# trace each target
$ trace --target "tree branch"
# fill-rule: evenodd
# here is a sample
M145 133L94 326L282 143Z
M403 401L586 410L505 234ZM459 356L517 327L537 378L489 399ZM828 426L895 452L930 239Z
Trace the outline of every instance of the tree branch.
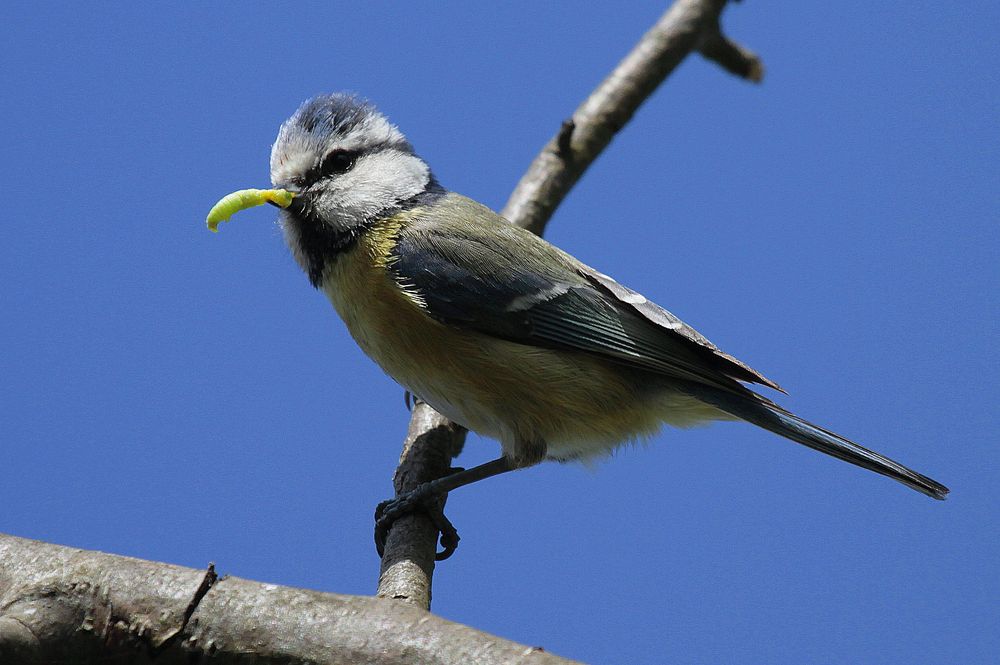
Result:
M557 207L586 170L632 117L640 106L678 65L704 42L713 44L722 39L719 24L719 17L726 0L678 0L640 40L632 50L578 108L537 156L519 182L501 213L507 219L540 235Z
M405 601L429 610L431 598L431 583L435 559L438 530L426 515L415 513L401 518L394 523L388 536L382 561L377 596ZM394 479L394 486L397 495L413 490L427 479L442 477L449 472L452 459L460 454L465 440L466 430L445 418L418 399L414 405L408 431Z
M706 58L715 62L731 73L754 82L762 81L764 74L764 65L755 53L730 40L722 33L718 18L707 25L698 44L698 50Z
M0 534L0 661L3 665L99 663L108 665L146 663L177 665L206 661L235 665L341 665L346 664L401 665L414 663L566 665L574 662L436 617L418 607L378 598L338 595L261 583L232 577L212 581L215 573L49 544Z
M539 153L517 185L501 214L512 222L541 235L552 214L581 176L657 87L691 52L696 50L733 73L753 81L760 81L764 70L757 56L723 37L718 19L727 0L677 0L609 75L577 109ZM393 526L381 565L378 596L402 598L429 608L437 533L429 519L417 514ZM449 473L450 455L461 451L466 431L424 405L415 408L396 476L397 494Z

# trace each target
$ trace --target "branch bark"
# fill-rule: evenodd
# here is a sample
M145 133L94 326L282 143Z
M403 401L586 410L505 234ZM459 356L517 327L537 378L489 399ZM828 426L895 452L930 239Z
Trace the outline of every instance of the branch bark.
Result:
M677 0L608 76L574 112L533 161L511 195L501 214L510 221L541 236L549 219L576 182L657 87L691 52L697 51L734 74L758 83L763 77L763 67L756 55L726 38L720 29L720 15L727 0ZM381 565L377 596L397 598L429 609L437 532L428 518L418 514L397 521L390 534ZM397 495L448 473L452 457L461 451L466 431L423 404L415 407L395 478Z
M150 663L182 665L211 659L211 663L269 665L320 665L495 664L566 665L575 662L441 619L418 607L379 598L340 595L266 584L233 577L219 579L205 571L64 547L0 534L0 661L3 665L100 663L109 665Z

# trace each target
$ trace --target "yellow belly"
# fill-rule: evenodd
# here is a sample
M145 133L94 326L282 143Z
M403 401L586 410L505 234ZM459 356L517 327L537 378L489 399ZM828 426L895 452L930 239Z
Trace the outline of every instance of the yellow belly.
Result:
M671 392L657 394L636 387L634 375L609 362L587 354L550 350L511 342L441 324L428 316L414 299L402 291L386 270L385 259L399 225L388 220L359 240L357 246L339 257L326 274L324 290L359 345L387 374L449 418L481 434L500 440L506 454L516 458L519 441L545 442L551 459L587 458L607 453L618 444L653 434L665 422L684 427L723 417L719 411L687 396Z

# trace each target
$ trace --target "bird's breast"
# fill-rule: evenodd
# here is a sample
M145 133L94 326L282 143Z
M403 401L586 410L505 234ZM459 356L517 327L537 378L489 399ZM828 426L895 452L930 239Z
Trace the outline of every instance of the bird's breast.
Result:
M388 269L399 229L407 220L405 212L379 222L361 237L353 248L342 254L325 269L323 289L361 349L395 380L453 420L487 435L503 438L508 429L497 415L497 398L490 386L490 372L482 367L483 362L494 355L485 336L465 332L443 324L431 318L419 304L419 294L405 291L396 281Z
M379 222L325 269L322 287L358 344L386 373L447 417L479 433L500 440L506 452L516 455L519 441L546 441L550 457L561 459L585 458L606 453L618 443L653 433L672 411L682 425L706 419L705 406L678 395L649 393L634 374L609 361L584 353L549 349L509 341L435 321L420 305L420 293L408 293L395 281L389 269L396 239L407 212ZM699 411L686 413L694 405Z

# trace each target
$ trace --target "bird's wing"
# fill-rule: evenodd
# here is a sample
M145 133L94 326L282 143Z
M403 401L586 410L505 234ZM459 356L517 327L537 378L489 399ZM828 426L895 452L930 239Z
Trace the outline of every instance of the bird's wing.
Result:
M778 387L773 382L721 351L677 317L537 237L496 217L483 219L482 211L477 215L462 215L461 223L442 222L413 224L400 232L390 266L400 284L411 291L429 315L445 323L524 344L589 352L660 374L732 390L738 388L734 379Z
M740 360L722 351L696 330L685 323L672 313L629 288L620 284L612 278L587 266L581 266L581 271L588 279L614 297L618 302L631 308L645 319L659 327L672 331L709 352L723 368L725 373L739 380L761 384L784 393L783 388Z

